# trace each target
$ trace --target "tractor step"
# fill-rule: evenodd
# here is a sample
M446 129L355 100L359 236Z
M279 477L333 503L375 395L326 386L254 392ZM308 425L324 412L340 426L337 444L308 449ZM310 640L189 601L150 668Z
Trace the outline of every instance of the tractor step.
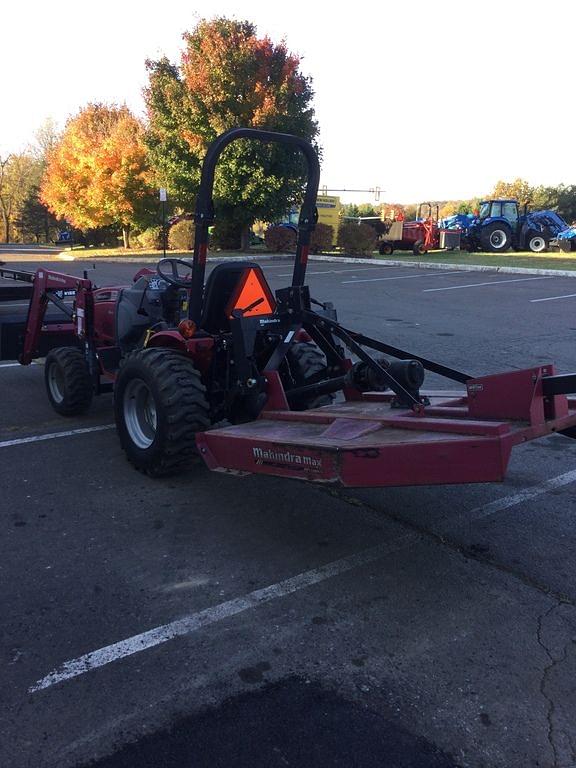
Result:
M512 446L558 431L568 430L576 425L576 400L568 400L564 395L544 396L542 380L553 373L552 365L470 380L464 393L426 393L430 403L422 414L392 408L393 397L384 393L365 393L362 398L307 411L266 410L257 421L213 430L198 434L197 442L201 455L211 470L256 473L352 487L371 487L490 482L504 479Z

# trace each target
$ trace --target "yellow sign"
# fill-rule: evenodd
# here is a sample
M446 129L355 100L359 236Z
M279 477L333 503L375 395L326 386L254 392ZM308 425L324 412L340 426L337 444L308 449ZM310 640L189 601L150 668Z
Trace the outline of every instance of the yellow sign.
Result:
M336 196L329 196L319 195L317 198L318 222L329 225L333 228L334 243L337 239L340 220L340 215L341 205L340 198Z

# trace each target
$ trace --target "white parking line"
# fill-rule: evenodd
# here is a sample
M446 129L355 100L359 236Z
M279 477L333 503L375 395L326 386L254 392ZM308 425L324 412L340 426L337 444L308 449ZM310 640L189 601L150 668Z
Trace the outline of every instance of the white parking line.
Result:
M576 297L576 294L567 294L569 295L565 295L543 298L531 300L530 299L531 303L534 303L543 302L556 300Z
M392 542L388 542L302 573L282 581L158 627L89 653L65 663L30 687L28 692L35 692L103 666L120 659L164 643L176 637L190 634L202 628L261 605L375 561L414 542L418 536L414 534L406 534Z
M0 370L4 368L22 367L20 363L16 362L12 363L5 363L0 365Z
M466 270L461 270L459 271L446 271L435 273L412 274L377 278L353 280L342 281L342 284L361 283L367 282L384 281L408 279L412 279L436 276L440 276L444 277L456 274L461 274Z
M382 265L380 266L371 267L352 269L354 268L349 268L337 270L309 271L307 271L307 276L311 275L339 274L353 272L357 273L365 271L369 271L390 269L390 267L386 267L386 265ZM289 273L277 275L275 277L291 277L293 273Z
M175 638L191 634L205 627L263 604L282 597L378 560L391 553L417 543L421 539L417 533L406 533L393 542L388 542L335 561L233 599L88 653L66 662L33 684L29 689L30 693L42 690L116 661L164 643ZM502 498L479 507L467 514L464 522L481 519L529 500L562 486L576 482L576 469L517 493Z
M548 275L546 276L501 280L471 284L462 285L423 290L423 292L427 292L444 291L461 289L494 285L494 284L511 283L536 280L554 279L557 277L552 275Z
M56 433L52 433L8 440L0 442L0 448L3 448L54 439L107 430L115 428L115 424L102 425L71 430Z
M450 521L449 529L465 524L483 519L499 512L503 510L530 500L563 486L576 482L576 469L563 474L534 486L525 489L513 495L499 499L474 509L463 517L456 521Z

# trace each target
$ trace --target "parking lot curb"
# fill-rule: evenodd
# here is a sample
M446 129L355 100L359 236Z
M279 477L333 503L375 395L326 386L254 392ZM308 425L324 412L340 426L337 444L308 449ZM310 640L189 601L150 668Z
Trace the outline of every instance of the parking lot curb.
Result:
M507 274L523 274L546 275L565 277L576 277L576 270L538 269L532 268L483 265L453 264L430 262L357 258L353 257L332 257L320 255L310 256L310 260L334 262L338 263L379 264L395 267L408 267L426 269L478 272L493 272Z
M55 258L62 261L99 261L109 263L133 263L144 264L151 263L156 264L162 256L159 253L158 257L115 256L111 257L86 254L76 256L68 252L63 252L58 254ZM295 254L240 254L237 256L208 256L208 261L214 263L236 261L242 258L247 258L251 261L284 261L288 260L293 261ZM170 258L170 253L168 253L166 258Z

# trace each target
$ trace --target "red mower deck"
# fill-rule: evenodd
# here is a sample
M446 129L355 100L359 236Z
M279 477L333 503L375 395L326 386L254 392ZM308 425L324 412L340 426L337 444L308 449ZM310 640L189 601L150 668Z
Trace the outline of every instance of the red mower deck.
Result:
M362 399L302 412L283 409L265 411L257 421L206 432L196 436L201 455L210 469L265 474L352 487L398 486L490 482L504 479L512 448L523 442L574 427L576 423L576 399L568 400L563 394L547 397L542 394L542 376L552 374L551 365L470 380L466 393L439 392L426 394L430 403L421 414L392 408L393 395L376 392L363 394ZM514 391L514 399L506 405L508 391Z

